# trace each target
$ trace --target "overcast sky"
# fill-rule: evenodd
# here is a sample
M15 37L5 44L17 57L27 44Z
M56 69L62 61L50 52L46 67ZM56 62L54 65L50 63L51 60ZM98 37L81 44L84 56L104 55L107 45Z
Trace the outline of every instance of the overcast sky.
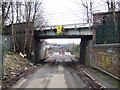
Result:
M82 23L86 22L86 16L85 14L86 12L82 5L81 0L42 0L43 2L44 13L43 16L50 26L51 25L57 25L72 24ZM107 6L106 2L107 0L90 0L92 1L93 1L93 11L94 13L101 12L106 12L107 10ZM55 43L61 43L59 44L64 43L69 43L73 42L78 44L80 43L80 39L58 39L60 40L56 39L49 39L46 41ZM27 0L25 1L29 1L31 0ZM120 0L116 0L114 1L118 1ZM20 1L22 0L18 0ZM84 1L86 0L82 0ZM89 0L87 0L89 1L91 1Z
M43 2L44 12L44 16L49 25L59 25L70 24L81 23L86 22L85 10L84 9L82 6L82 3L80 1L82 0L43 0L44 4ZM103 11L102 12L107 10L107 6L105 2L107 0L94 0L94 4L93 9L95 12L99 12ZM63 43L67 44L65 43L74 43L72 42L79 44L81 40L79 39L49 39L45 41L56 43L60 43L59 44Z
M81 0L43 0L44 4L43 2L44 12L44 16L50 25L59 25L68 24L81 23L86 21L86 18L85 13L86 13L82 5ZM94 0L93 8L94 12L99 12L103 11L102 12L107 10L107 4L104 2L107 0Z
M82 39L76 38L78 39L47 39L46 41L50 43L65 44L72 43L80 44L81 40Z
M42 0L43 2L44 13L43 16L50 26L51 25L57 25L72 24L81 23L86 22L86 17L85 12L86 14L85 10L82 5L81 0ZM92 0L93 2L93 9L94 13L99 12L103 12L107 11L107 7L106 0ZM78 44L80 41L80 39L70 39L72 40L68 39L62 39L60 40L51 39L47 40L48 42L65 43L69 42L67 43L73 42ZM25 0L14 0L17 1L23 1ZM30 1L31 0L27 0L25 1ZM114 1L118 1L120 0L116 0ZM11 0L6 0L9 1ZM84 1L86 0L82 0Z

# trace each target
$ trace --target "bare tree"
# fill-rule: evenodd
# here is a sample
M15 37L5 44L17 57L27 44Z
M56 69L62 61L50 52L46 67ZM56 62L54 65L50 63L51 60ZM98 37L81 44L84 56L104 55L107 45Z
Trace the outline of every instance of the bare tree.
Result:
M2 29L3 31L5 24L6 19L7 20L9 16L8 16L10 9L10 3L8 2L3 2L5 1L1 2L2 6Z
M93 7L94 1L92 0L83 0L77 1L79 0L75 1L74 1L80 8L83 12L83 13L86 18L86 22L89 23L89 27L90 25L93 21ZM83 11L82 9L83 7Z
M33 41L34 31L36 27L38 28L39 26L39 29L42 25L46 24L46 23L43 17L42 16L43 11L42 4L42 0L41 1L37 0L32 0L29 2L25 2L27 1L21 2L2 2L2 24L5 25L5 22L9 22L9 24L11 24L12 35L13 45L14 50L12 51L16 52L18 49L21 50L19 51L25 53L23 54L28 54L28 56L29 58L31 53L32 49L33 44L32 46ZM17 30L19 25L16 23L22 23L24 28L24 30L22 30L22 36L23 34L22 40L23 38L22 44L23 42L22 47L22 49L20 49L19 48L22 46L18 45L18 41L19 41L16 34L17 32L18 34ZM25 33L24 31L25 29Z
M2 32L2 2L0 2L0 35Z
M15 5L16 16L16 20L15 24L16 22L14 33L15 31L15 41L16 49L19 50L19 46L17 42L17 36L16 33L18 32L16 32L18 28L18 24L16 23L20 23L19 17L20 17L19 13L19 9L21 6L20 7L21 3L22 2L16 2Z
M29 32L28 34L29 30L28 32L29 28L30 24L29 26L30 22L30 18L31 12L31 4L32 6L31 2L25 2L25 13L26 19L25 32L25 40L24 44L23 53L26 53L26 49L27 45L28 36Z
M83 0L85 1L81 0L83 8L85 9L87 18L87 23L90 23L88 24L92 23L93 19L92 20L93 16L92 18L93 12L93 1L91 0Z
M12 2L7 2L3 1L1 2L2 8L2 29L3 31L6 25L7 20L9 19L11 22L12 38L13 42L13 51L16 52L15 40L14 27L13 25L14 21L14 3ZM12 13L11 12L12 17L10 17L10 10Z
M44 20L42 16L43 10L42 5L42 0L41 1L39 0L32 1L32 0L30 1L32 2L25 2L24 7L25 12L23 17L26 23L25 24L25 38L23 50L24 55L26 52L28 55L28 57L30 57L32 49L33 43L33 39L35 27L39 27L42 26L43 22L44 24ZM41 25L37 25L38 21L40 23L38 24L42 24ZM29 50L28 48L29 46Z
M15 54L16 50L15 39L15 35L14 22L14 2L9 2L11 3L11 7L12 17L11 23L12 29L11 27L12 31L12 35L13 45L13 51Z
M43 11L42 6L41 8L42 0L41 1L37 0L33 3L33 8L32 6L33 10L32 23L32 30L30 40L29 48L29 52L28 57L30 57L32 48L32 43L33 41L34 31L37 18L41 23L42 20L41 19L43 19L42 15ZM36 16L38 15L40 18L40 19Z

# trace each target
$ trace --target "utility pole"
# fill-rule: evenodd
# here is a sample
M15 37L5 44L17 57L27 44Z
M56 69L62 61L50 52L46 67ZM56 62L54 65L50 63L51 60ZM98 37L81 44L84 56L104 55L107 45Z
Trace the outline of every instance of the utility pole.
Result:
M109 0L107 1L108 9L108 13L110 10L110 4Z
M89 16L89 10L87 9L89 9L87 0L86 1L86 6L85 6L87 10L87 23L90 23Z
M92 1L90 0L90 27L92 22L93 20L92 14L93 16L92 9Z
M113 17L114 27L116 32L116 36L118 40L119 43L119 33L117 29L116 17L115 6L115 0L111 0L111 4L113 3L113 5L111 5L113 15Z
M1 39L2 43L2 48L1 52L2 50L1 54L2 53L0 57L1 62L0 60L1 64L0 62L1 66L2 67L0 67L2 71L1 71L0 75L1 73L1 78L3 78L3 73L4 75L3 70L4 72L3 66L4 62L3 64L3 56L4 52L3 41ZM3 21L4 23L3 19L4 20L3 16L4 18L4 13L3 15L4 10L3 7L4 9L3 2L3 0L2 0L1 4L2 4L1 6L2 10L2 14L1 19L2 17L2 21L1 24L2 22L0 30L1 29L2 29L1 32L1 36L3 39L2 33L4 25ZM1 83L0 82L0 84L1 84Z

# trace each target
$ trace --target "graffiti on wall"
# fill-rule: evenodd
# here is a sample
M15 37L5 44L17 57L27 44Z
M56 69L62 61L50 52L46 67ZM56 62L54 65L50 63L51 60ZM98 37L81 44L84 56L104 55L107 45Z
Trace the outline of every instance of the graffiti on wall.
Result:
M108 54L110 53L98 52L99 56L100 54L101 56L100 64L101 66L107 68L105 67L110 67L112 63L112 57Z
M119 59L120 57L120 53L116 50L118 50L118 48L110 47L105 47L99 46L99 49L98 47L94 47L93 50L94 55L93 53L94 57L94 65L106 71L110 72L110 73L115 75L119 77L119 73L120 71L119 66L120 68L120 63Z

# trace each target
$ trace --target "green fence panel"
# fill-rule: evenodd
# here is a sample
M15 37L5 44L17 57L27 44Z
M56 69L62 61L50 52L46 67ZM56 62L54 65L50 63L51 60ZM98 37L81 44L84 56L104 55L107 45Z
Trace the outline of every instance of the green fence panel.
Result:
M96 34L96 44L108 44L115 43L119 43L120 32L119 23L116 24L116 30L115 28L115 24L114 23L111 23L103 25L98 28L97 27ZM119 36L119 37L118 38L118 36Z

